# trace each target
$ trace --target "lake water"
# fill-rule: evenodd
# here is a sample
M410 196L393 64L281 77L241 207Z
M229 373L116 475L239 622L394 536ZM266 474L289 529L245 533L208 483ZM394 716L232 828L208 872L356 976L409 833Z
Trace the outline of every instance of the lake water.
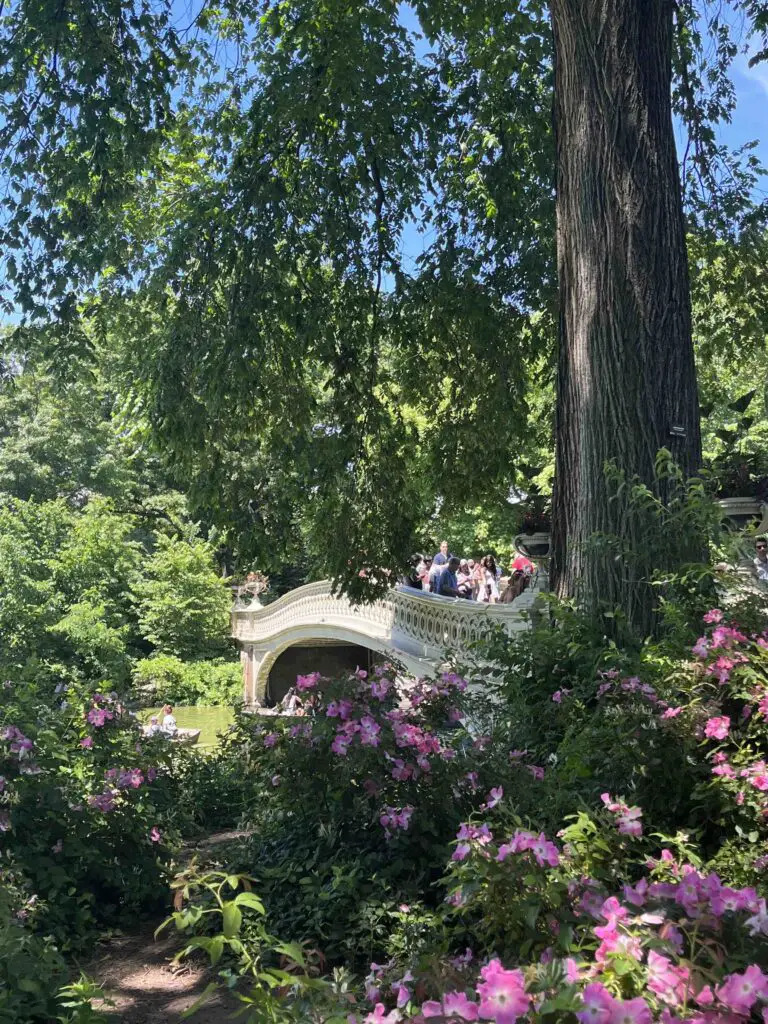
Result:
M225 731L234 721L233 709L228 706L174 706L174 716L180 728L201 729L201 733L196 749L213 750L218 744L218 734ZM161 721L161 708L140 710L139 717L142 722L148 722L152 715L157 715Z

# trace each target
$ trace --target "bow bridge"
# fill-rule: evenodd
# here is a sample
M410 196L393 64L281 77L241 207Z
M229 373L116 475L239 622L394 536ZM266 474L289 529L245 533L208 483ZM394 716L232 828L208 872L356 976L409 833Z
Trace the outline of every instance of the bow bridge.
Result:
M411 673L419 677L439 667L449 649L459 650L483 635L492 625L500 625L510 634L528 628L528 614L544 584L544 574L540 573L533 585L511 603L487 604L425 593L400 585L375 603L355 605L345 595L334 595L329 581L310 583L284 595L269 605L261 605L256 596L248 605L238 596L232 612L232 635L240 646L244 678L244 703L251 708L278 703L298 674L319 670L328 676L358 666L367 667L376 655L398 660Z

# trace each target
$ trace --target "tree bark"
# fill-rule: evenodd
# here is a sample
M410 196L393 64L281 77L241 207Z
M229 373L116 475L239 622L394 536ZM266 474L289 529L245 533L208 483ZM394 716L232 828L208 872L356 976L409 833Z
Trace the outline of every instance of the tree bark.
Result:
M607 462L657 489L653 476L657 451L667 447L687 475L699 469L701 457L698 395L692 339L689 281L681 191L671 110L672 3L668 0L550 0L555 43L555 125L557 164L557 230L560 319L552 575L554 592L593 605L598 602L621 608L640 631L653 628L655 596L644 576L608 543L594 539L607 534L643 545L645 566L667 568L656 560L671 561L660 538L644 535L642 523L628 504L612 501L604 470Z

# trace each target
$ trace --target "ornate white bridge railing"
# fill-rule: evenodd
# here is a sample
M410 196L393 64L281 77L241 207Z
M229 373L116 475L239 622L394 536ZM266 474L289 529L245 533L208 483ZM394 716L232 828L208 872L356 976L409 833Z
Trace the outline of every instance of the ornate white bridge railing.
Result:
M232 635L240 643L244 674L246 704L256 707L264 703L269 671L283 650L298 644L355 643L401 661L409 672L420 675L432 670L444 659L447 649L460 649L482 636L492 624L499 624L510 634L528 627L528 614L545 582L541 574L536 584L511 603L490 605L466 600L441 597L399 586L374 604L354 605L343 595L334 596L328 581L309 584L284 595L272 604L261 606L256 599L248 606L238 598L232 612Z

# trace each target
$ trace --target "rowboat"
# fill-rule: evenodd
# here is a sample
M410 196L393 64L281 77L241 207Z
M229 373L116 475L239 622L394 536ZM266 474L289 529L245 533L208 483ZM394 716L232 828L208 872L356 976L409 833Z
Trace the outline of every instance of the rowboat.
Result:
M195 745L198 741L201 733L200 729L179 728L172 739L176 742L187 746Z
M142 735L146 738L150 738L154 735L159 736L181 745L191 746L197 744L201 733L201 729L179 728L173 736L167 736L161 731L152 734L148 726L144 726L142 730Z

